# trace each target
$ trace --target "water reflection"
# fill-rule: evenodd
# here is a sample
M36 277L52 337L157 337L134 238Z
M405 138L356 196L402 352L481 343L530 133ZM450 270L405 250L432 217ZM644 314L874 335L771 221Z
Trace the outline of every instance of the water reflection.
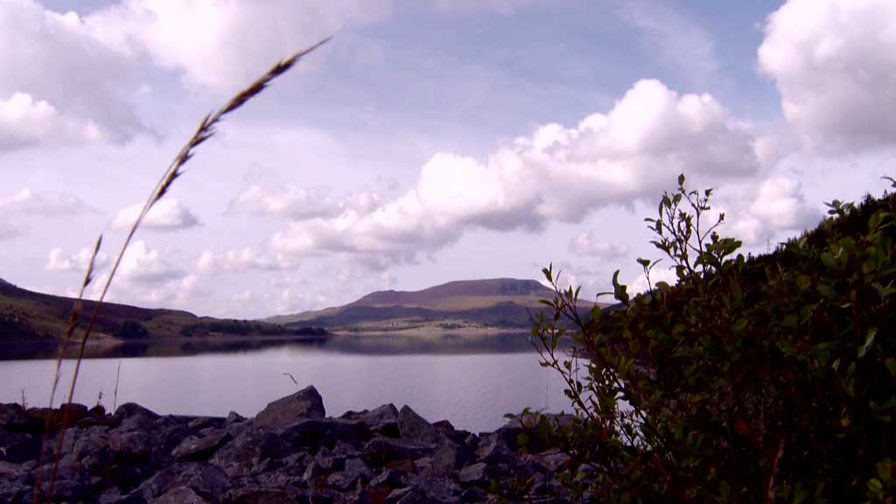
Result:
M302 387L313 383L322 393L328 413L336 416L348 410L369 409L387 403L408 404L429 420L449 419L458 427L478 431L492 429L504 423L503 414L519 412L525 407L558 411L567 404L560 381L549 371L541 368L525 334L505 334L480 337L457 335L420 338L398 337L336 337L321 341L258 340L161 342L150 345L133 343L91 350L91 360L83 365L76 401L94 405L101 393L104 405L134 401L164 414L225 415L232 410L251 417L271 401L294 391L296 386L283 373L291 373ZM55 349L45 348L25 359L0 361L0 402L18 402L23 387L28 401L38 406L47 403L53 370ZM118 363L122 363L117 399L114 394ZM65 361L66 373L70 372L72 361Z

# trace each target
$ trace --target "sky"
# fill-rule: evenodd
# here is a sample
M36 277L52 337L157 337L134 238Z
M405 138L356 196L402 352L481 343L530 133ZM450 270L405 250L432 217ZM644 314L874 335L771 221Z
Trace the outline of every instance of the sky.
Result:
M137 210L199 120L279 60L330 35L333 39L220 125L217 136L201 146L171 190L143 223L109 292L108 300L223 317L256 318L344 304L377 289L415 290L453 280L502 277L541 279L541 269L551 263L565 282L582 286L585 298L607 289L614 270L636 289L646 287L636 257L659 258L643 219L655 215L658 200L684 172L692 188L716 188L712 208L727 215L721 233L744 241L743 252L762 253L820 222L827 201L881 194L888 184L880 177L896 175L896 3L891 0L814 0L711 2L693 0L0 0L0 277L24 288L64 295L76 294L96 236L104 234L98 276L87 295L94 298ZM651 280L671 280L661 261Z

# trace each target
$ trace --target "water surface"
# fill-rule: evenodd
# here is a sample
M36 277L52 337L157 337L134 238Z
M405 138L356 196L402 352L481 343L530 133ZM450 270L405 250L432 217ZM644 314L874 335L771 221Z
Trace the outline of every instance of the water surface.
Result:
M569 410L559 378L538 365L538 357L523 335L502 335L476 338L445 335L423 339L400 337L335 338L314 344L276 341L267 344L235 345L203 351L208 345L194 343L184 351L182 341L92 350L95 357L83 362L75 401L90 405L100 401L110 410L114 403L137 402L162 414L225 415L232 411L251 417L271 401L295 391L297 386L286 373L291 374L302 388L311 383L321 392L328 415L339 415L348 410L370 409L389 402L399 407L406 403L430 421L449 419L456 427L476 431L490 430L504 424L504 413L519 413L525 406L552 411ZM24 388L27 401L35 406L47 404L55 361L45 357L53 353L46 350L29 355L37 358L0 361L0 402L19 402ZM62 380L66 384L73 362L66 360ZM117 397L114 393L119 364ZM7 358L12 350L0 348Z

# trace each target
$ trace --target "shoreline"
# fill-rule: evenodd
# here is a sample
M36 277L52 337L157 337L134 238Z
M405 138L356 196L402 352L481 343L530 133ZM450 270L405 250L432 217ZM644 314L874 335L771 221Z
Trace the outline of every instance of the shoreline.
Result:
M570 498L558 480L558 473L570 467L569 457L555 449L539 444L537 432L513 421L495 431L476 433L454 428L448 421L428 422L409 407L387 404L371 410L350 411L337 418L327 417L322 398L313 385L270 403L252 419L232 413L225 418L160 415L131 402L120 406L114 414L76 404L66 409L73 420L69 429L51 428L47 436L53 447L64 436L54 499L66 501L117 502L442 502L446 503L516 501L531 498L543 502L570 502ZM0 502L32 502L37 472L50 473L53 463L38 466L47 418L59 420L64 408L23 408L16 404L0 404ZM519 444L525 437L532 440L526 446Z

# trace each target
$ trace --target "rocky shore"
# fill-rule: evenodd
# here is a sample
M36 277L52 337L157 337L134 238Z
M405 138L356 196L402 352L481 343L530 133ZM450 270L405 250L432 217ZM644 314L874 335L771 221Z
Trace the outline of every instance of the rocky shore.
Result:
M62 452L51 502L151 503L271 503L294 502L319 503L365 503L568 502L568 496L556 479L558 471L570 464L567 455L538 445L536 435L514 422L491 433L472 433L455 428L447 421L430 423L406 406L399 409L390 404L369 411L349 412L338 418L327 417L321 396L312 386L273 402L251 419L232 413L226 418L159 415L134 403L125 404L109 415L103 409L74 405L68 411L72 427L44 434L48 415L55 425L64 413L62 409L24 408L16 404L0 404L0 502L33 503L36 480L45 490L54 464L51 449L62 439ZM529 438L526 448L519 444Z

